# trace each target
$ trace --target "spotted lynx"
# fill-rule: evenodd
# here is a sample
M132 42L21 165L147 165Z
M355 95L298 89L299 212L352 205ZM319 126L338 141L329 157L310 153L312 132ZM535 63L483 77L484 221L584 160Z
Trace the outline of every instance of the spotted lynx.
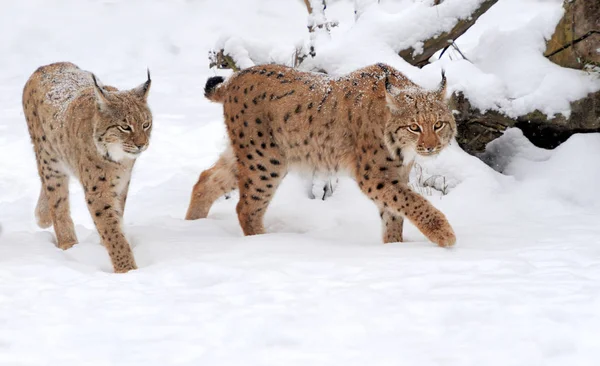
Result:
M348 172L357 181L360 188L379 208L384 228L384 242L402 242L403 217L407 218L433 242L444 247L455 244L455 235L445 216L425 199L406 186L414 155L435 155L448 145L455 135L456 127L452 114L444 101L445 89L445 76L439 90L427 91L419 87L393 68L383 64L378 64L355 71L344 77L334 78L275 65L253 67L237 73L226 81L218 77L209 78L204 92L208 99L223 104L225 121L230 141L230 145L213 167L203 172L193 189L192 196L186 219L196 219L206 217L213 202L223 194L239 187L240 197L237 207L238 218L245 235L264 233L263 217L277 187L290 168L299 167L305 171Z
M53 225L59 249L67 249L73 246L77 241L69 205L69 176L74 175L83 186L88 207L102 240L109 253L115 272L125 272L137 268L133 254L121 228L132 168L138 156L147 148L152 127L152 116L146 101L151 83L149 72L147 82L131 90L120 91L113 87L99 85L94 75L70 63L56 63L41 67L32 74L25 86L23 94L23 107L33 145L42 186L36 209L36 216L40 227L46 228Z

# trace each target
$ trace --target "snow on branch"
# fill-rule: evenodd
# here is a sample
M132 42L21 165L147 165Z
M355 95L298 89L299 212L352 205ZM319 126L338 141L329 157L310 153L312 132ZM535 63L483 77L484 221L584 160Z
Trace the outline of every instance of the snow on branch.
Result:
M297 57L299 47L295 47L292 45L279 45L276 47L269 43L260 41L244 39L239 37L222 37L216 44L214 49L209 52L209 57L210 67L216 67L220 69L231 69L236 71L261 64L277 63L283 65L293 66Z
M308 56L316 57L315 44L326 44L330 39L330 30L334 27L338 26L338 22L328 20L325 14L326 0L304 0L308 15L307 20L307 27L309 31L309 38L308 43L304 42L293 47L278 47L258 41L252 41L238 37L225 37L220 39L213 50L209 52L209 67L216 67L222 69L231 69L236 71L260 64L274 63L296 67L300 65Z
M308 54L312 57L316 56L315 44L329 41L331 28L338 26L337 22L328 20L325 14L326 4L326 0L304 0L309 14L307 25L310 35L310 39L308 49Z
M367 49L376 43L383 43L412 65L421 67L425 65L433 54L449 45L472 26L480 16L499 0L454 0L419 2L396 14L387 13L376 0L355 0L356 22L339 40L333 41L330 36L330 30L338 24L328 20L325 14L326 0L304 0L308 15L307 26L309 33L309 42L293 48L289 47L285 55L273 55L273 46L234 37L221 40L211 55L211 65L223 68L243 69L257 64L270 63L279 63L297 67L309 57L313 59L317 56L316 47L326 52L325 59L331 59L331 52L345 54L350 49ZM327 70L322 66L318 67L322 60L313 60L310 69Z
M456 39L466 32L476 22L478 18L493 6L499 0L485 0L480 2L478 7L468 13L465 13L458 17L456 22L451 29L446 28L440 35L439 28L435 35L429 37L421 40L422 44L418 48L412 47L400 51L399 55L408 62L415 66L424 66L433 55L438 51L446 47ZM435 7L437 9L450 4L450 2L446 2ZM438 0L436 3L439 4Z
M392 54L398 55L413 66L424 66L434 53L444 48L470 28L478 18L493 6L499 0L443 0L436 6L434 0L412 2L405 6L398 12L390 12L376 0L355 0L355 23L343 33L337 33L336 37L325 43L319 43L319 51L317 56L302 65L306 70L323 70L335 74L347 72L351 69L384 60L393 60Z

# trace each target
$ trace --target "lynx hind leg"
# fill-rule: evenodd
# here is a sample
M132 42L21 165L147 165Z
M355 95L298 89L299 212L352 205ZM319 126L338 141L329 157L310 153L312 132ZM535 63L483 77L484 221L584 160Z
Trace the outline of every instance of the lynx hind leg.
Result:
M239 180L240 198L236 208L240 224L245 235L255 235L264 233L263 217L270 202L274 195L276 190L286 173L286 167L282 164L283 158L281 154L270 154L268 158L250 154L240 158L238 169L239 169Z
M71 217L69 198L69 177L61 172L50 175L48 179L44 179L44 187L46 191L44 193L50 212L55 233L57 240L57 246L62 249L68 249L78 242L75 231L74 224Z
M216 163L210 168L202 172L196 184L194 185L189 206L186 215L186 220L194 220L207 217L209 211L213 203L220 197L234 190L238 185L236 158L231 147L228 147L221 155Z
M35 212L38 225L42 228L47 228L53 225L57 241L57 246L62 249L68 249L78 242L70 212L69 195L69 176L62 172L59 165L56 157L52 156L44 149L36 150L36 157L42 185Z
M48 203L48 199L45 194L43 185L42 186L36 207L35 212L37 223L40 228L48 228L52 226L52 219Z
M379 211L382 220L383 232L383 239L384 243L388 243L403 242L403 226L404 218L399 215L395 215L387 210L383 209Z
M35 150L36 161L41 184L40 192L37 204L35 210L35 215L38 226L43 229L48 228L52 226L52 218L48 201L48 198L46 194L46 189L44 175L48 165L43 163L44 160L41 155L41 149L39 146L35 146L34 150ZM28 124L30 124L29 119L28 120Z
M264 233L263 218L269 204L274 195L277 188L287 172L287 159L278 144L273 140L270 128L264 123L256 123L252 131L243 131L238 134L235 133L235 129L231 126L231 135L236 136L232 141L238 166L240 197L236 209L240 225L245 235L254 235ZM268 118L261 119L268 120Z

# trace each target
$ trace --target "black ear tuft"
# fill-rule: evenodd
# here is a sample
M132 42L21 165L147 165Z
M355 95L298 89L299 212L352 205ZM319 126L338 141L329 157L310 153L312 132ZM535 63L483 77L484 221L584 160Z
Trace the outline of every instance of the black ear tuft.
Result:
M223 83L225 79L223 77L219 76L213 76L215 77L210 77L207 81L205 85L205 96L207 97L212 94L214 90L219 84Z
M91 73L91 76L95 87L97 91L98 92L103 96L105 96L105 93L101 86L99 86L97 79L95 75L96 74Z
M149 68L148 70L147 68L147 79L145 82L138 86L130 90L130 94L131 93L138 98L144 101L146 101L148 97L150 88L152 83L151 81Z
M95 87L99 88L99 86L97 80L95 76L96 75L92 73L91 76L93 80Z
M99 109L103 109L106 108L107 104L107 97L108 99L107 93L99 84L95 74L91 73L91 75L93 82L94 91L96 98L97 105Z
M442 76L441 82L437 90L438 96L439 94L440 99L444 100L446 91L447 83L447 79L445 75L445 71L443 68L441 71L441 78Z
M143 84L142 89L142 94L145 100L147 98L150 86L151 86L151 80L149 68L147 68L147 81Z

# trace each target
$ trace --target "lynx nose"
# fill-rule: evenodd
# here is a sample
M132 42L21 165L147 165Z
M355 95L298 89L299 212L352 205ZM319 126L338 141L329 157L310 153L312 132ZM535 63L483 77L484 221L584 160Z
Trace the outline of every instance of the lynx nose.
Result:
M428 152L432 152L436 149L433 147L427 147L426 150Z
M139 151L143 151L145 148L145 144L135 144L135 145Z

